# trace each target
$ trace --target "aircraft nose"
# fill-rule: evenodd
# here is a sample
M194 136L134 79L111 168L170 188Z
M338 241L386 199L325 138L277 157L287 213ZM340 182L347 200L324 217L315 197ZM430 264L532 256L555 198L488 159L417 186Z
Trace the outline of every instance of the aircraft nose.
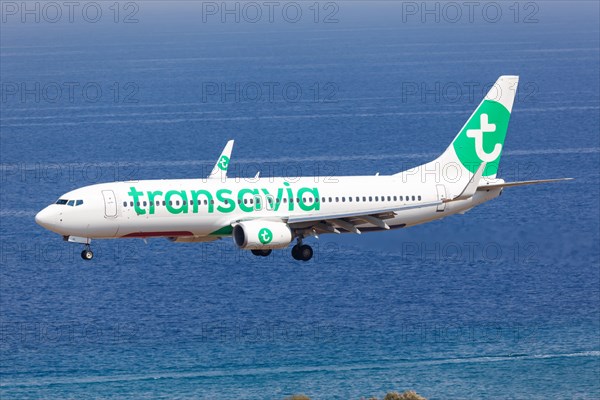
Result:
M35 218L35 222L39 225L47 229L51 230L54 224L55 225L56 224L55 217L56 217L53 212L48 208L50 207L47 207L42 210L36 214Z

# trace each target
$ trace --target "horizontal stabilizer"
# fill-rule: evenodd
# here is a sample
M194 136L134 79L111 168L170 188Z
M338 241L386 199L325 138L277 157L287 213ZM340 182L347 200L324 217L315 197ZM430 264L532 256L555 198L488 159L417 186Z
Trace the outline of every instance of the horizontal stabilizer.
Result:
M507 182L499 183L495 183L485 184L478 187L477 190L482 190L508 187L529 185L536 184L556 182L572 180L575 178L557 178L555 179L533 180L527 181Z

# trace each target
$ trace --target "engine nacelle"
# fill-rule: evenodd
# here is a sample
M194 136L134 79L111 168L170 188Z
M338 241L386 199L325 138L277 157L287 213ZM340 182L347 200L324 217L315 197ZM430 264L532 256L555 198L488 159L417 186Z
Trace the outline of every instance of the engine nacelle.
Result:
M233 231L233 238L236 245L241 248L253 250L258 249L275 249L287 247L293 239L292 231L286 223L282 222L258 220L247 221L242 222L234 226Z

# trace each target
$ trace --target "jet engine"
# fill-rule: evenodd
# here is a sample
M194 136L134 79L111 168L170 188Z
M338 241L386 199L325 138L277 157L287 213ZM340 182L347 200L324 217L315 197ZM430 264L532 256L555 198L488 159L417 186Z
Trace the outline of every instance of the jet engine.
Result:
M293 235L291 230L287 224L283 222L259 220L252 220L236 224L233 228L233 238L236 245L241 248L254 250L263 249L275 249L287 247L293 239Z

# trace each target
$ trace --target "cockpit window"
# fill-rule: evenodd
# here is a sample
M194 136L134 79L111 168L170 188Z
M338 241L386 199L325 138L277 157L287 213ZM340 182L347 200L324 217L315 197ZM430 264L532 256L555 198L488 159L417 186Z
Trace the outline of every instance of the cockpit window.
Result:
M55 204L61 205L78 206L83 204L83 200L79 199L79 200L58 199Z

